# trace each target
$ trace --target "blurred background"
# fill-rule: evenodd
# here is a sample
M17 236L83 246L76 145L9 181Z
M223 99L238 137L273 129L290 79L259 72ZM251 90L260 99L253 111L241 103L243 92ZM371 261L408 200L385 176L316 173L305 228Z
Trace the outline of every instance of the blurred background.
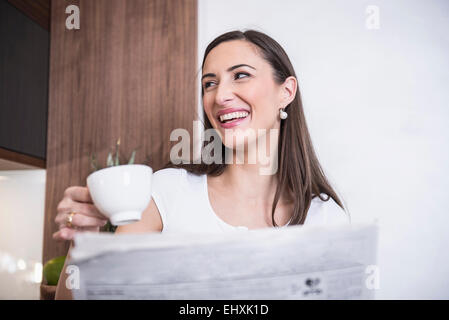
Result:
M85 181L89 169L88 154L94 151L104 156L119 136L128 144L128 150L141 146L140 162L146 160L156 168L162 164L169 150L169 131L182 126L190 130L200 108L199 68L207 44L220 34L236 29L254 29L267 33L283 46L295 67L310 133L323 168L343 200L354 222L377 219L380 226L379 253L380 288L376 292L377 299L449 299L449 258L446 246L449 241L449 147L449 59L449 3L444 0L363 1L359 0L276 1L262 0L135 1L113 0L67 1L63 0L41 1L47 12L46 25L20 7L25 1L0 1L0 299L39 299L42 263L64 253L67 247L51 240L56 204L67 186ZM65 9L70 3L80 6L80 30L70 30L64 27L67 16Z

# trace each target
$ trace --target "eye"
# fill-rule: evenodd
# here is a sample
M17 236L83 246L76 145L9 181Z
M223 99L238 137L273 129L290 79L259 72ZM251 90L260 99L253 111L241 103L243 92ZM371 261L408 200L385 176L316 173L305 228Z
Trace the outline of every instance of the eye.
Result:
M238 72L235 74L235 78L236 80L240 79L251 76L247 73L245 72ZM242 75L245 77L240 77Z
M204 88L206 89L210 87L210 86L214 84L214 82L210 81L209 82L205 82L204 84Z

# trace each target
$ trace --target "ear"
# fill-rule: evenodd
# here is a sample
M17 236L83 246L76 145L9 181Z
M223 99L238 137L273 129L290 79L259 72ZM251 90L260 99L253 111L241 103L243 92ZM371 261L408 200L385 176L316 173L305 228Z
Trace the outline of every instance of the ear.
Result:
M294 99L296 95L297 87L297 81L295 77L291 76L287 78L281 86L281 92L280 103L282 107L283 108L287 107Z

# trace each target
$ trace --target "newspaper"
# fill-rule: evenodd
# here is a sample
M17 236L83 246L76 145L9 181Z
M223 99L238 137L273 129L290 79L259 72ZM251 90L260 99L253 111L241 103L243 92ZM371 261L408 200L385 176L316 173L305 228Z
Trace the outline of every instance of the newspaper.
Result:
M270 228L225 234L166 234L162 233L128 234L84 233L76 236L69 264L77 267L79 272L79 289L72 289L74 299L153 299L223 300L335 299L373 299L375 290L367 277L373 277L371 271L376 265L378 227L375 222L361 225L346 225L327 227L290 226L282 229Z

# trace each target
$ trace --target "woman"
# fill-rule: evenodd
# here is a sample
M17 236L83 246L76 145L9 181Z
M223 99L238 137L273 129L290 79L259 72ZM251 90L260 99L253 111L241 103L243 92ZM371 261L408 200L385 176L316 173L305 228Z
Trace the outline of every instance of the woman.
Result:
M170 165L154 174L152 199L139 222L118 227L115 233L162 232L223 232L302 224L344 223L348 221L341 202L324 175L313 149L305 120L295 72L287 55L277 42L263 33L250 30L245 32L235 31L221 35L209 44L204 55L202 66L202 99L205 116L205 129L215 129L219 136L222 149L219 163L211 163ZM53 237L59 240L71 240L77 231L97 231L108 220L94 207L87 187L69 187L58 207L58 214L55 220L61 228ZM277 151L269 155L271 174L261 174L262 165L260 161L249 163L228 162L229 158L238 158L238 151L243 145L244 159L248 159L250 151L260 146ZM256 136L244 136L243 130L256 132ZM65 289L58 285L58 291L62 298ZM71 227L66 226L68 216L72 217Z

